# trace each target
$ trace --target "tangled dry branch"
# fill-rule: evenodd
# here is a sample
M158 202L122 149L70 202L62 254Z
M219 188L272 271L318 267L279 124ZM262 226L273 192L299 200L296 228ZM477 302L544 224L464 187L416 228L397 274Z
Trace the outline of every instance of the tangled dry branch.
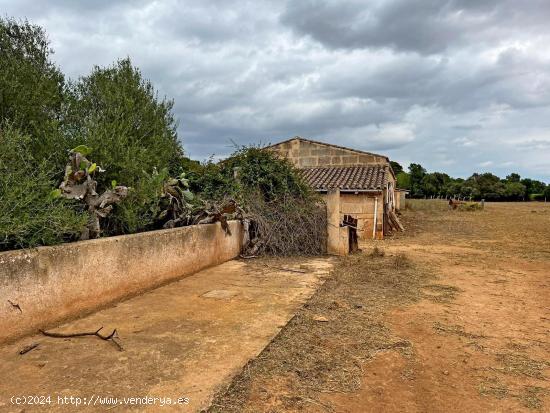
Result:
M258 199L249 202L244 218L245 239L243 245L243 256L247 257L259 255L285 256L296 255L320 255L326 252L326 230L327 226L326 207L321 201L313 203L308 200L297 199L292 197L283 197L277 201L265 202Z

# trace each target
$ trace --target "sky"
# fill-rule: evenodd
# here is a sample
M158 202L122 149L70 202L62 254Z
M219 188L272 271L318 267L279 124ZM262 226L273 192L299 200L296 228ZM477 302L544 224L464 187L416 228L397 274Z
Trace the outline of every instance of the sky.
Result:
M200 160L227 155L234 149L233 144L268 144L299 136L386 155L404 165L418 162L430 171L441 171L463 178L475 172L492 172L502 177L513 172L550 183L550 7L549 0L325 0L274 1L172 0L154 1L0 0L0 15L27 19L44 27L55 52L53 59L68 77L75 79L89 73L94 65L105 66L128 56L164 97L175 100L174 112L179 122L178 134L189 157Z

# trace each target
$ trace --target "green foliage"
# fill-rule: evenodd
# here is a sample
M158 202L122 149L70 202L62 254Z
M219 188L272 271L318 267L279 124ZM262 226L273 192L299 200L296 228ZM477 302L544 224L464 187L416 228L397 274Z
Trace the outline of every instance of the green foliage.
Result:
M177 125L172 114L173 103L165 99L159 99L151 83L143 78L139 70L131 65L130 59L125 59L108 68L95 67L90 75L82 78L71 86L67 119L68 131L76 142L83 142L86 146L94 148L94 159L107 171L97 180L104 185L115 180L138 190L144 176L143 171L152 172L154 167L160 170L166 167L171 174L181 174L181 162L183 158L183 150L177 138L176 129Z
M506 176L506 179L504 179L508 182L515 183L519 183L521 179L520 175L516 173L511 173L510 175Z
M544 194L544 192L546 189L546 184L543 182L536 180L534 180L527 178L523 179L521 179L521 183L525 186L526 194L529 198L532 195L540 194Z
M177 138L176 123L172 113L173 102L159 99L151 83L143 78L139 70L131 65L130 59L125 59L108 68L95 67L91 74L70 86L66 124L68 133L72 136L73 142L85 142L73 150L86 154L93 148L94 158L106 171L97 177L99 186L112 187L114 182L118 182L131 188L128 198L114 209L107 225L107 232L111 234L138 232L152 228L158 199L164 182L169 176L182 173L183 150Z
M233 154L223 161L216 163L211 160L201 165L194 165L188 173L191 191L200 192L205 199L221 199L225 197L231 197L242 203L248 195L261 196L267 203L283 196L290 196L304 199L313 193L304 182L291 164L287 160L279 158L272 153L261 148L251 146L238 148Z
M59 128L63 116L64 100L64 76L51 60L51 52L48 40L42 28L25 21L19 21L0 18L0 128L10 125L28 135L30 150L37 159L48 158L53 166L62 170L65 160L65 151L67 147Z
M419 164L411 163L409 167L410 185L411 196L416 197L421 197L425 195L424 190L422 183L423 179L426 174L426 170Z
M55 189L57 183L54 178L55 174L48 162L34 156L32 151L33 145L32 139L28 135L24 135L10 127L0 130L0 193L0 250L4 250L56 244L62 242L76 239L87 224L87 215L76 202L72 202L59 197L60 192Z
M404 172L403 168L398 162L394 161L390 161L390 164L396 176L401 173Z
M104 229L106 233L111 235L141 232L148 230L155 229L155 222L161 211L160 200L165 182L169 179L169 173L167 168L163 168L159 172L155 167L151 173L143 172L136 187L130 187L128 196L124 201L116 206L107 223ZM116 182L112 181L111 186L116 186Z
M411 186L410 179L410 175L405 172L401 172L396 175L397 185L397 187L401 189L410 189L410 184Z
M78 146L72 149L71 152L78 153L79 153L84 156L88 156L93 150L93 149L85 145L78 145Z
M239 190L249 193L251 189L258 190L266 201L272 201L278 197L285 196L304 197L310 194L310 189L303 181L292 165L288 160L279 158L271 152L257 147L241 147L228 158L221 163L221 172L228 180L235 176L236 186Z
M232 197L236 198L239 191L237 182L232 174L228 171L224 169L222 164L214 162L211 158L203 164L197 163L187 163L187 174L190 186L190 190L196 193L200 193L203 198L214 200L220 200L226 197Z
M543 182L527 179L521 179L519 174L513 173L502 179L490 173L479 174L475 173L466 180L460 178L456 179L452 178L446 174L437 172L427 173L421 165L411 164L409 168L411 172L408 177L410 184L409 188L415 188L411 192L411 196L416 198L431 197L458 197L476 200L484 199L490 201L507 201L532 200L541 198L532 196L537 193L543 194L546 186ZM406 188L407 178L404 174L397 175L398 187Z
M526 193L525 186L518 181L505 182L504 194L507 200L513 200L515 201L524 199Z
M446 174L437 172L425 174L421 181L422 191L426 196L436 196L443 193L444 189L449 183L452 179Z
M532 201L545 201L545 194L543 193L536 194L532 193L533 194L529 194L529 200Z

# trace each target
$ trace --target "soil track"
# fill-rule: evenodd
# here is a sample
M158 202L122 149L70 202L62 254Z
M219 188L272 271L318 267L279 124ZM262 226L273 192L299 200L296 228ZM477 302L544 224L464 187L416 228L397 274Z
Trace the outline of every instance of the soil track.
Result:
M260 356L246 367L226 392L220 393L211 407L212 411L248 411L423 412L550 411L550 204L510 203L488 204L483 212L448 211L444 202L435 201L415 201L403 215L408 232L399 237L364 246L365 254L344 260L327 282Z

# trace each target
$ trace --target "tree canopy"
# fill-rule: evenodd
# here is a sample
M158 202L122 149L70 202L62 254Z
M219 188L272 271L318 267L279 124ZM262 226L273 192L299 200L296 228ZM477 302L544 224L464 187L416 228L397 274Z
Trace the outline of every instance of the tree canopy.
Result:
M470 198L476 200L484 199L489 201L507 201L538 200L549 199L550 186L543 182L527 178L523 179L516 173L511 173L504 180L491 173L475 173L466 179L451 177L447 174L439 172L428 173L420 164L409 164L408 172L397 173L397 183L400 188L409 189L412 197L453 197Z
M62 119L65 95L64 91L65 85L64 76L58 67L51 61L52 51L49 46L49 42L43 29L26 21L22 22L7 18L0 18L0 128L9 125L17 129L30 138L29 147L36 157L50 157L59 152L60 147L64 145L60 136L59 126ZM63 162L59 157L58 161L61 166Z

